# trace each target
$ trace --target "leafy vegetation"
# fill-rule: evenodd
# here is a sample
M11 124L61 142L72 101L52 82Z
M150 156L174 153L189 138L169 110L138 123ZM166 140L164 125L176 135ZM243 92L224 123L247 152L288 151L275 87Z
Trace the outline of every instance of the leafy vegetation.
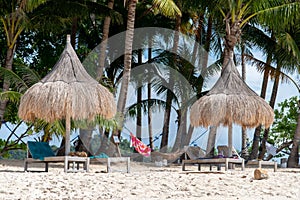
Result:
M13 159L24 159L26 156L26 144L23 143L17 144L16 145L14 141L11 141L7 142L6 140L0 139L0 150L3 150L5 147L7 150L1 152L0 157L4 158ZM8 147L10 148L7 148Z
M57 0L13 0L9 1L0 1L0 87L0 123L9 122L17 125L22 122L17 113L20 98L27 89L51 71L64 47L66 34L71 34L71 42L81 61L105 39L129 29L131 35L118 42L121 46L126 39L127 53L114 60L107 59L101 66L103 71L99 79L98 69L88 71L115 94L120 80L124 81L124 87L120 96L120 116L138 118L137 126L141 126L142 117L147 115L150 128L153 124L151 113L159 112L163 113L162 141L157 150L169 152L188 145L195 131L187 122L189 117L185 109L188 109L175 94L184 92L184 84L171 78L149 79L144 72L142 84L135 84L141 97L125 110L128 80L138 83L138 77L130 77L130 69L147 64L154 64L159 73L161 69L160 65L168 66L166 77L170 72L169 67L184 78L194 94L199 98L207 91L207 80L221 70L221 63L232 53L237 64L245 62L256 66L258 71L264 73L263 82L261 89L261 97L266 99L266 88L271 85L270 79L274 80L270 104L274 107L279 84L284 81L290 81L298 87L299 83L288 75L299 74L300 42L299 12L300 2L291 0L285 1L281 0L277 1L258 0L248 1L243 0L231 1L216 0L208 1L193 0L189 1L177 0L150 0L138 1L134 0L122 1L84 0L65 1ZM279 104L279 109L275 111L275 121L269 135L264 134L268 142L278 146L293 140L297 123L297 98L294 97ZM146 37L144 43L150 45L140 50L132 50L131 46L134 33L133 28L160 27L186 34L184 39L179 39L178 34L156 34L162 44L151 44L152 40ZM35 122L26 122L29 128L24 134L18 135L22 138L34 132L43 132L43 137L39 140L48 141L54 136L60 137L64 135L64 120L48 123L38 118ZM93 122L82 121L72 122L72 128L86 128L97 125L105 128L102 134L108 136L111 130L122 130L122 123L117 124L118 119L107 121L98 116ZM0 153L3 157L10 157L9 152L14 149L24 149L19 140L11 141L11 136L1 140ZM126 155L133 151L129 146L129 141L121 138L120 146L122 153ZM208 63L208 55L214 55L216 63L212 68ZM257 158L258 143L253 143L251 149L255 158ZM105 59L106 53L115 54L114 49L108 46L102 55ZM187 38L195 39L190 45L180 45ZM170 147L169 137L174 134L175 140L174 148ZM177 131L171 134L168 126L177 126ZM254 51L260 51L265 57L255 57ZM207 54L203 55L196 44L200 44ZM192 61L179 57L184 54L189 56ZM149 127L149 142L151 144L152 132ZM95 149L100 139L95 137ZM19 152L11 155L18 157L23 153ZM204 59L196 65L195 59ZM137 130L137 136L141 137L141 132ZM262 131L258 130L258 138ZM166 84L172 86L167 89ZM99 56L97 51L95 57ZM287 146L286 151L290 150Z
M296 130L298 114L299 111L298 106L298 98L299 97L295 96L288 99L287 99L280 103L278 105L279 108L274 110L275 115L275 119L269 136L268 142L275 145L275 146L279 147L281 144L290 142L294 139L294 135ZM284 151L289 154L291 149L290 146L285 148L284 147ZM281 154L280 154L276 157L280 157Z

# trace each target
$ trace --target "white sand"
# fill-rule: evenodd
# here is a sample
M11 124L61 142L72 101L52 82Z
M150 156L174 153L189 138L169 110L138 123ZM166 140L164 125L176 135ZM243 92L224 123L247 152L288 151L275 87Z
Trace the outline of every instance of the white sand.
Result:
M281 200L284 199L300 199L300 169L279 169L275 173L271 168L267 170L270 178L263 180L253 180L253 173L255 168L248 168L244 171L240 171L239 166L234 170L225 172L223 167L220 173L214 167L212 172L208 172L208 168L204 168L202 172L197 172L196 166L188 166L189 171L181 172L181 166L156 167L149 164L140 164L131 162L131 173L125 173L125 164L112 165L114 173L104 173L100 171L105 171L105 165L101 164L90 166L91 170L89 173L63 173L63 165L50 164L49 173L23 172L23 161L16 161L0 160L0 199L73 199L161 199L233 199L267 199Z

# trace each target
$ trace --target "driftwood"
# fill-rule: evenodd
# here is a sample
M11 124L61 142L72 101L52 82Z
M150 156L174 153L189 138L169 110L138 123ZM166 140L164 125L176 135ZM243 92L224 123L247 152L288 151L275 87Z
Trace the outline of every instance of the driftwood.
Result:
M255 169L254 174L254 179L256 180L267 179L268 178L268 174L267 171L260 168L256 168L258 169Z

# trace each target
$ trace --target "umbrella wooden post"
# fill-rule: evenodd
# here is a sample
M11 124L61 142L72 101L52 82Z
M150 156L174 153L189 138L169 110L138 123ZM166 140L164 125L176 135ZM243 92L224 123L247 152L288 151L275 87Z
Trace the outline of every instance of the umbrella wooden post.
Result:
M229 150L228 155L228 157L232 157L232 145L233 147L232 142L232 137L233 139L232 134L232 124L229 124L228 127L228 152ZM229 169L233 169L233 166L231 162L228 166Z
M70 120L70 116L68 112L67 111L66 120L66 127L65 142L65 156L69 156L68 155L70 152L70 131L71 127Z
M232 124L229 124L228 127L228 148L229 146L228 151L229 151L228 154L229 157L232 157L232 146L233 148L232 141L233 140L232 137L233 139L232 134Z

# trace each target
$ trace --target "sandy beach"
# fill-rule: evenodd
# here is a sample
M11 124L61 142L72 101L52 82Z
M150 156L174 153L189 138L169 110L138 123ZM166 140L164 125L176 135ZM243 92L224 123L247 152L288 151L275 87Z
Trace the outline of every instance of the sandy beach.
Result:
M284 169L279 168L277 172L273 172L272 168L267 168L269 178L261 180L253 180L253 173L256 168L247 168L243 172L239 167L234 170L225 171L223 167L220 172L215 168L210 172L208 168L198 172L196 166L188 166L189 171L182 171L180 165L171 165L162 167L158 167L150 163L141 163L131 162L131 173L126 173L126 166L121 163L112 166L113 173L106 173L106 168L104 164L94 164L90 165L90 172L86 173L63 173L63 165L55 164L50 164L49 172L23 172L23 161L9 160L0 160L0 199L27 199L78 199L156 199L233 199L274 199L278 200L287 199L300 199L300 189L299 185L300 177L300 169Z

